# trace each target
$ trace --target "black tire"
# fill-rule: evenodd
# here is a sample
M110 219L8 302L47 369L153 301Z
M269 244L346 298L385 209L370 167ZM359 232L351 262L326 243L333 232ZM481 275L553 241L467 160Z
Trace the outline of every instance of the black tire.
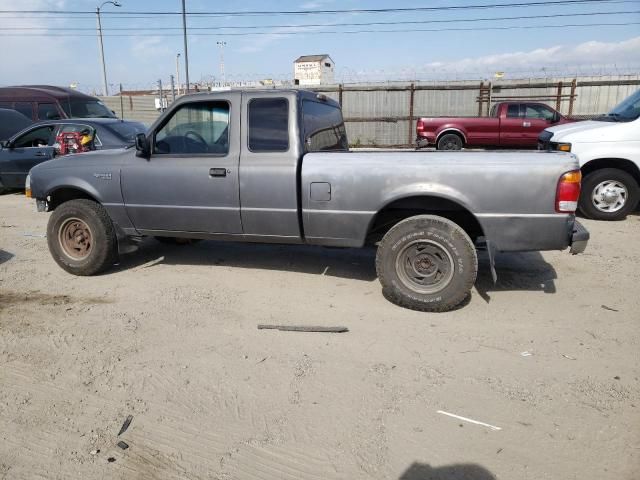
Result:
M587 218L597 220L606 220L610 221L623 220L628 214L632 212L638 203L639 197L639 185L633 176L622 170L614 168L605 168L591 172L584 178L579 202L579 211Z
M184 245L193 244L201 241L203 239L194 239L178 237L166 237L156 236L155 239L159 242L163 244L174 245Z
M454 309L468 297L476 279L478 266L477 254L473 242L464 230L452 221L441 217L430 215L419 215L403 220L388 231L379 245L376 257L376 271L383 288L383 293L386 298L397 305L419 311L440 312ZM416 255L411 257L413 251Z
M464 143L462 138L460 135L453 133L446 133L440 137L437 143L437 150L462 150Z
M111 220L103 206L93 201L85 199L77 199L63 203L54 210L49 219L47 227L47 241L50 252L57 264L66 271L75 275L84 276L90 276L102 272L114 264L118 260L117 240L113 224Z

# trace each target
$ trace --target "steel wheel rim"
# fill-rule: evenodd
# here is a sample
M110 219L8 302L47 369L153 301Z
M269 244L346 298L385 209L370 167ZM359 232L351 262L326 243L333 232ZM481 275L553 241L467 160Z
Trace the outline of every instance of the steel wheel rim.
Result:
M615 180L605 180L597 185L593 190L591 196L592 204L599 210L603 212L610 213L617 212L625 206L628 196L628 190L624 184Z
M432 294L443 290L452 280L456 268L452 257L448 251L440 244L431 240L415 240L404 246L396 258L396 272L401 282L409 289L421 294Z
M450 139L449 140L446 136L445 138L445 142L443 150L458 150L459 146L456 140Z
M93 235L87 223L77 218L69 218L64 221L60 227L58 233L58 240L62 250L65 255L73 260L83 260L89 256L93 247Z

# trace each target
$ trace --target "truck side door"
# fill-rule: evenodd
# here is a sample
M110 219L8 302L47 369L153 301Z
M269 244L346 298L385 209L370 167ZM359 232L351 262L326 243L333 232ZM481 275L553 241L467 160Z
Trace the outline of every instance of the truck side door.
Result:
M523 120L524 113L521 104L515 103L511 103L507 104L503 104L500 114L500 139L499 146L521 146L523 139Z
M295 94L283 92L281 96L276 96L272 93L244 92L243 100L242 148L240 162L240 178L241 214L244 233L248 235L259 235L266 241L270 238L276 241L296 243L301 242L301 237L298 207L298 165L302 155L298 139L297 107Z
M214 100L196 99L182 103L167 117L150 132L151 155L149 159L137 157L124 166L121 173L122 189L126 210L134 226L143 233L150 234L156 231L195 232L237 234L242 233L239 198L240 112L241 94L233 92L223 95L218 95Z
M545 129L551 126L555 112L550 108L540 104L524 104L524 111L523 146L534 147L537 145L537 139L540 133Z

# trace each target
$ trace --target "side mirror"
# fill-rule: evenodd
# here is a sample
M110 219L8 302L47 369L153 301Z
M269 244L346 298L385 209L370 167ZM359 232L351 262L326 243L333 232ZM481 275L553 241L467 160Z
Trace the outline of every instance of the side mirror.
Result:
M10 140L7 140L0 142L0 145L2 148L11 149L13 148L13 145Z
M556 123L560 121L561 120L561 116L558 112L554 112L553 116L551 120L551 123Z
M146 134L142 133L138 133L135 137L136 156L146 158L148 159L150 156L150 147L149 142L146 136Z

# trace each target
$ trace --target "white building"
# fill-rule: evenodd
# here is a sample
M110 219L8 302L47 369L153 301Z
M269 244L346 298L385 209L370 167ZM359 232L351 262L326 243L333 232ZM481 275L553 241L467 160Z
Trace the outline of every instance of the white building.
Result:
M334 62L328 54L321 54L319 55L312 55L302 56L295 60L294 65L294 82L296 85L309 86L334 83Z

